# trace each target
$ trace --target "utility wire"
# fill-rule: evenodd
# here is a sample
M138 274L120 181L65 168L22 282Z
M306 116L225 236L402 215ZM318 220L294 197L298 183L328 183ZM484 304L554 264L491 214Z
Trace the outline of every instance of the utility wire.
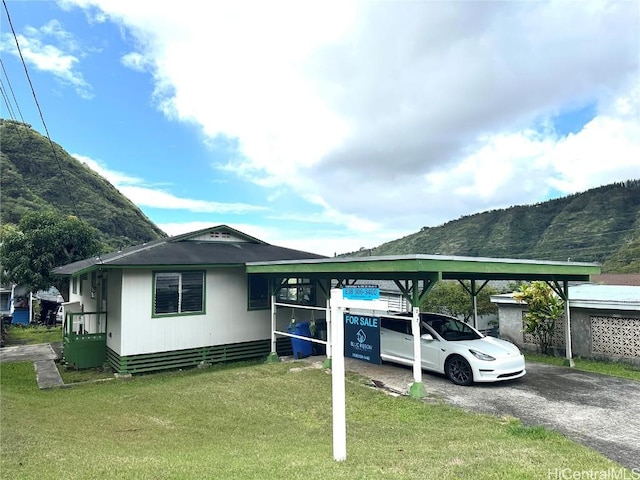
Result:
M16 97L10 81L9 77L5 68L4 63L0 57L0 66L1 66L8 85L14 101L15 106L19 114L20 118L23 123L25 123L23 116L21 111Z
M12 107L6 94L6 90L4 86L4 84L0 78L0 92L7 108L8 113L11 119L15 121L15 116Z
M51 139L44 117L43 113L38 101L28 70L26 63L24 59L14 27L10 16L6 0L2 0L2 1L15 42L18 53L25 72L26 77L30 87L34 101L41 119L46 135L59 171L61 171L64 187L69 197L74 212L76 216L80 221L84 221L78 210L76 199L68 185L66 178L65 171L62 167L61 162L58 156L54 145ZM100 253L98 252L97 257L102 264L102 261ZM3 71L4 69L4 65L2 65Z
M14 27L10 16L6 0L2 0L10 27L14 38L18 53L22 63L25 73L27 79L38 111L49 143L59 170L62 174L63 183L71 201L72 207L78 219L82 220L78 210L76 201L74 196L70 189L66 180L66 176L62 167L54 145L52 141L40 106L30 77L26 63L24 59Z

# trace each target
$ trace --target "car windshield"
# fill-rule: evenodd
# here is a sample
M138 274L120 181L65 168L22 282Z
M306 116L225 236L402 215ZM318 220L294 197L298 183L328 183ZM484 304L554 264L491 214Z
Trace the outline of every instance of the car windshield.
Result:
M475 340L483 337L465 323L452 318L440 317L427 317L422 321L439 335L442 339L449 341ZM432 332L423 332L427 334Z

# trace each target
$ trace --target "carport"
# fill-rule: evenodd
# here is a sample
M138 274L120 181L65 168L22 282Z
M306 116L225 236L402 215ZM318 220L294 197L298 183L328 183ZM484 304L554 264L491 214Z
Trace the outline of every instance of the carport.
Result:
M330 289L352 285L359 281L392 280L414 309L418 307L425 296L439 280L470 280L469 294L474 298L490 280L524 281L546 281L565 302L566 364L572 366L570 315L568 299L568 282L589 282L591 275L600 274L600 265L591 263L542 261L537 260L427 255L413 255L353 257L342 257L288 261L254 262L245 264L248 276L259 275L268 278L271 294L272 323L271 346L271 355L276 357L276 336L283 333L276 330L275 311L280 304L275 300L279 290L304 283L315 285L324 298L326 304L318 305L320 298L316 298L316 304L310 308L326 309L328 318ZM418 396L422 388L421 369L414 366L416 391ZM413 322L415 342L419 342L419 324ZM327 356L331 357L331 345L327 343Z

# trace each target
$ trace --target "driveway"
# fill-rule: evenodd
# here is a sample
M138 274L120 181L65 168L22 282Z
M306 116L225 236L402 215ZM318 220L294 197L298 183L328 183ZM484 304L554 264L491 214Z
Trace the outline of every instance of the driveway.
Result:
M597 451L630 469L640 469L640 383L628 380L580 371L566 367L527 362L527 376L517 380L494 384L477 384L471 387L456 386L441 375L423 373L423 380L428 396L438 398L469 411L519 418L525 425L545 426ZM392 390L406 393L413 380L412 369L387 363L379 366L346 359L346 370L355 372L382 383Z

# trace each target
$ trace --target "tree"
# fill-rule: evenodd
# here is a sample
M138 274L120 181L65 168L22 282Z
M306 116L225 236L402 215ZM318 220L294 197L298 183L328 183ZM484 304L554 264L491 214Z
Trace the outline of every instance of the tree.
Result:
M540 281L535 281L529 284L525 284L521 286L519 291L515 292L513 296L519 302L523 302L527 303L528 311L525 315L524 331L531 334L537 341L540 353L548 354L552 345L557 321L563 317L565 308L564 303L560 298L546 282Z
M466 289L458 281L441 281L434 286L420 305L421 311L426 311L444 314L456 317L462 317L466 323L473 317L473 307L472 298L470 294L470 283L465 281ZM476 295L477 303L477 309L478 315L483 315L496 313L497 309L496 305L491 302L490 295L497 293L495 289L487 285Z
M74 216L61 216L52 211L26 213L17 226L3 226L0 248L0 257L2 261L2 273L3 281L27 286L33 292L55 286L67 302L68 298L68 279L52 275L51 270L56 267L84 259L100 252L99 234L97 230Z

